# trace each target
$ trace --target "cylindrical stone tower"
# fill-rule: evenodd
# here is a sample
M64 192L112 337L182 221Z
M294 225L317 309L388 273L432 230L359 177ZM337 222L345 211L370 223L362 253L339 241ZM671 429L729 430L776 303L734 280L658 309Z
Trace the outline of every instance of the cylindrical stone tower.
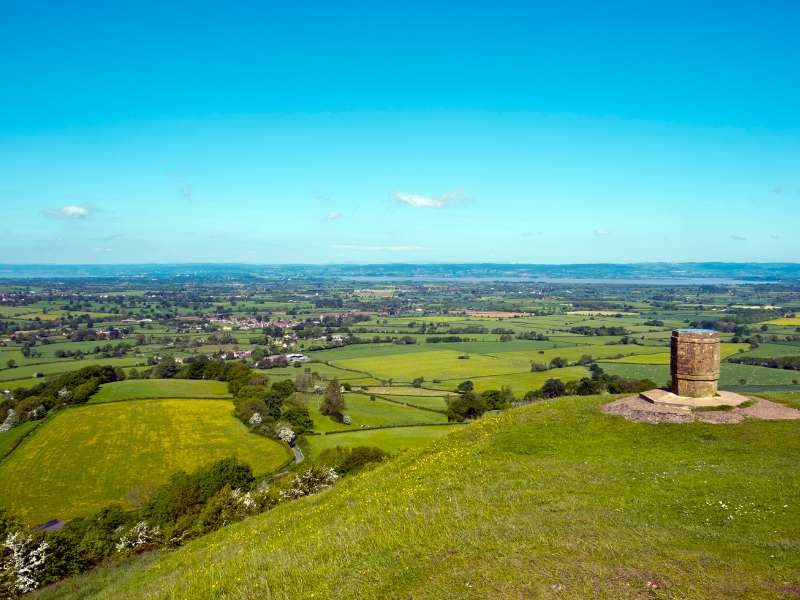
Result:
M715 331L706 329L679 329L672 332L671 343L671 362L672 392L680 396L697 398L717 395L720 369L720 341L719 336Z

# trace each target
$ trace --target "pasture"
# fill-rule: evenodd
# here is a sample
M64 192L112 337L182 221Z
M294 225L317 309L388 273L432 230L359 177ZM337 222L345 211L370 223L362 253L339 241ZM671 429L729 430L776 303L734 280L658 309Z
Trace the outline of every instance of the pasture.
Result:
M329 417L319 413L320 397L312 396L309 402L315 431L323 432L332 431L357 429L361 427L376 427L390 425L410 425L437 423L446 423L447 419L444 414L416 408L376 397L373 401L369 396L351 393L345 395L346 408L343 412L352 419L352 424L346 425L335 421Z
M68 519L94 512L111 503L130 506L143 498L177 470L190 471L225 456L234 455L252 466L256 474L269 473L290 460L290 452L285 445L248 432L246 427L233 417L231 402L216 400L171 399L88 405L64 410L49 418L0 465L0 504L33 525L53 518Z
M338 446L348 448L363 446L370 446L379 447L388 452L395 454L406 450L423 446L463 426L457 424L432 426L400 427L354 431L324 435L308 436L306 439L313 455L318 455L321 451Z
M5 432L0 432L0 460L6 457L14 448L16 444L38 426L41 423L37 421L30 421L20 424Z
M209 398L230 398L226 382L210 380L159 379L130 379L102 385L99 391L90 398L90 403L111 402L139 399L164 398L194 398L198 399Z

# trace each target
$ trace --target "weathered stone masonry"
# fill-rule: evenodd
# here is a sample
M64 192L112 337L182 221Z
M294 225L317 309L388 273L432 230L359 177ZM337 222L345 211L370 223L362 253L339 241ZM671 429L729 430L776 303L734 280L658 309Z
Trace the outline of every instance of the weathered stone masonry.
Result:
M700 329L680 329L673 331L671 339L671 362L672 392L680 396L696 398L713 396L717 395L720 369L720 341L719 336L715 331Z

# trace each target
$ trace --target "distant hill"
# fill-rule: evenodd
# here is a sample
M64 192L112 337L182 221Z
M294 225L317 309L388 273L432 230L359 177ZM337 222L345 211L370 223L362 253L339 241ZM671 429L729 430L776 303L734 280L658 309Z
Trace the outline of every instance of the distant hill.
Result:
M703 262L693 263L572 264L552 265L487 263L483 264L362 264L299 265L217 264L142 264L120 265L30 265L0 264L0 279L48 278L144 278L196 278L281 279L293 277L334 278L452 279L457 278L540 280L643 280L670 280L692 282L724 283L738 281L800 281L800 263L738 263Z
M657 426L632 423L599 412L606 397L550 400L475 422L419 451L410 451L380 467L343 481L323 493L287 504L194 541L178 551L148 555L121 566L106 568L41 592L41 598L360 598L467 599L490 598L786 598L799 590L800 479L795 472L800 445L800 423L755 421L733 426L694 424Z

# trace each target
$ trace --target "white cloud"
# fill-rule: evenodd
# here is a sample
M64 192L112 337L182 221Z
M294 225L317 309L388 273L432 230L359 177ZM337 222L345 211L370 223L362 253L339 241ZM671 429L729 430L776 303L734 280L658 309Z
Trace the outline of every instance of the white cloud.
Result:
M451 191L437 197L403 192L394 192L394 198L399 202L417 208L441 208L453 202L460 201L467 201L462 191Z
M772 233L774 234L770 234L770 238L774 240L778 240L780 239L780 235L776 234Z
M112 248L108 247L95 247L91 249L93 252L102 253L112 252L113 250Z
M327 217L326 217L328 221L336 221L341 219L345 216L342 213L334 211L328 213Z
M48 209L44 212L48 217L63 219L81 219L89 216L91 209L87 207L78 205L66 205L62 207Z
M593 230L593 234L597 237L605 237L610 235L610 232L606 229L600 228Z
M746 241L747 239L745 236L737 234L732 234L730 237L731 240L738 241Z
M413 245L390 245L386 246L382 245L365 245L343 244L335 244L330 247L339 250L348 250L372 252L382 251L403 252L414 252L427 250L429 248Z

